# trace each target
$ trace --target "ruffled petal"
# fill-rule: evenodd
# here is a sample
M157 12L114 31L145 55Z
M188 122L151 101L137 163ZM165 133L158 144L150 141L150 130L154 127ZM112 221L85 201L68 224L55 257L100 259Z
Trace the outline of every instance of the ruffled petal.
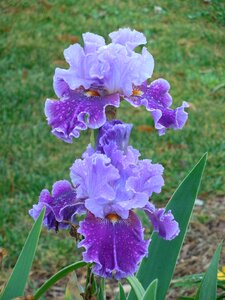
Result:
M154 205L150 203L148 203L144 208L146 214L150 220L153 226L154 232L158 232L159 236L166 240L171 240L178 236L179 232L180 232L179 225L174 219L174 217L170 210L166 212L164 208L156 209Z
M57 226L62 229L69 227L68 223L64 223L64 221L68 222L72 222L75 214L80 214L85 212L84 203L77 198L75 190L68 181L64 180L56 182L53 186L52 193L52 197L48 190L43 190L40 195L38 204L33 206L29 213L35 221L37 219L43 207L45 206L46 210L44 218L43 223L48 229L57 229Z
M79 247L83 247L87 250L83 254L83 258L85 262L95 263L93 270L94 273L102 277L110 278L114 277L118 280L125 277L133 275L136 271L139 263L147 253L149 242L143 239L143 229L140 221L134 213L130 212L128 219L124 220L115 215L110 215L104 219L96 218L93 214L89 213L83 222L81 222L78 232L84 236L84 240L79 243Z
M88 53L97 51L100 47L105 46L105 39L101 36L93 33L87 32L82 35L84 43L84 47L85 53Z
M114 187L115 181L120 177L118 170L114 166L110 164L110 159L105 155L96 153L91 156L86 156L83 160L79 159L75 161L75 162L71 168L70 176L73 183L77 188L77 196L80 198L85 198L85 204L86 208L92 212L96 217L104 217L106 207L111 205L111 203L115 198L116 193Z
M145 106L148 111L150 111L153 118L155 124L155 128L158 129L159 135L164 134L167 128L171 128L175 130L182 129L186 122L188 117L188 113L185 110L189 105L185 102L179 107L175 109L171 109L170 107L172 103L172 98L169 93L170 85L165 79L159 79L152 82L149 86L143 85L134 87L132 96L124 98L135 107L141 106L141 105Z
M102 83L104 87L109 93L113 93L117 92L122 95L129 96L132 94L133 86L134 84L139 85L148 79L152 75L153 65L153 59L150 53L146 52L147 50L143 50L142 54L137 53L133 52L129 53L126 47L119 44L110 44L105 47L100 48L98 52L98 57L99 65L97 71L98 74L102 69Z
M66 142L71 143L74 137L76 138L79 137L80 131L87 129L87 127L95 129L101 127L106 121L105 109L108 105L112 105L118 107L120 102L119 95L117 94L101 96L92 91L77 90L76 92L70 93L70 95L58 101L47 99L45 105L45 113L49 124L52 128L52 133L58 137Z
M85 202L86 208L92 212L97 217L103 217L108 214L115 213L124 219L128 218L129 210L136 208L143 208L148 202L149 198L153 192L159 193L164 183L162 176L163 168L160 164L152 164L150 160L139 160L140 153L135 149L128 145L131 128L131 124L125 124L117 120L104 123L105 124L99 131L95 149L88 147L83 156L84 160L76 161L74 165L76 169L75 173L83 173L78 178L83 178L83 182L78 181L73 179L73 174L71 173L72 180L75 186L78 186L78 197L88 198ZM100 167L98 172L93 171L92 167L92 157L94 157L94 153L102 154L110 160L106 163L111 165L106 176ZM110 190L106 189L105 193L99 192L98 183L95 182L95 176L101 183L101 188L105 191L104 186L105 180L108 180L109 173L117 171L118 177L112 178L110 185ZM85 192L93 186L96 187L92 196L89 192ZM87 178L87 173L90 177L90 181L83 183ZM94 181L94 185L90 184ZM95 173L98 173L97 178ZM89 168L89 174L87 171Z
M82 86L83 88L88 89L93 85L99 84L99 80L91 75L91 69L98 63L97 54L98 53L94 52L86 54L83 48L79 44L70 45L65 51L64 49L64 56L70 67L67 69L56 68L53 80L53 86L56 94L59 98L63 97L67 95L72 91Z
M135 30L131 30L130 28L122 28L117 31L115 31L109 34L110 39L111 37L112 43L119 44L126 46L128 49L132 51L135 48L140 45L146 44L147 43L146 38L143 33L139 32Z
M147 194L148 198L151 197L151 196L153 192L158 193L160 193L163 185L164 185L164 181L162 176L164 168L159 164L153 164L152 165L151 160L144 159L146 160L139 161L139 164L136 172L134 176L130 177L127 181L126 185L127 189L131 189L135 192L142 192Z

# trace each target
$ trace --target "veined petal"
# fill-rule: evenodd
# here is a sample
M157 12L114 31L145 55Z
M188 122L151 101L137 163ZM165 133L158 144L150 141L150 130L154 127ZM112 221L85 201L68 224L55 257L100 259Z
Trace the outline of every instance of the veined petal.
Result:
M110 278L114 277L118 280L125 277L133 275L136 271L139 263L141 260L147 253L149 242L143 239L143 229L140 221L136 215L132 212L130 212L128 219L124 220L115 215L110 215L104 219L96 218L93 214L89 213L83 222L81 222L78 232L84 236L84 240L79 243L79 247L83 247L87 250L83 254L83 258L85 262L95 263L93 270L94 273L102 277Z
M150 203L148 203L144 208L144 210L146 214L150 220L153 226L154 232L158 232L159 236L166 240L171 240L175 238L179 233L180 232L179 225L174 219L174 217L171 211L165 212L165 209L163 208L156 209L154 205Z
M45 109L45 113L49 124L52 128L52 133L61 139L69 143L71 143L74 137L79 137L80 131L87 129L87 127L95 129L101 127L106 121L105 108L109 105L113 106L118 107L120 102L119 96L120 95L116 94L101 96L97 93L90 91L85 92L83 89L74 92L60 100L57 101L48 99L46 100Z

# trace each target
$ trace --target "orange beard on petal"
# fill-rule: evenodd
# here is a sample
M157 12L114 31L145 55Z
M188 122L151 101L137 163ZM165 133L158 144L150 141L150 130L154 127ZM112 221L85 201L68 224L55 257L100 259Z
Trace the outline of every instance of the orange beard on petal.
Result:
M93 90L87 90L89 91L85 91L85 95L88 97L92 97L95 96L99 97L100 95L97 91Z
M133 96L142 96L143 94L143 92L137 89L134 89L132 95Z
M105 217L113 223L117 222L120 218L117 214L109 214Z

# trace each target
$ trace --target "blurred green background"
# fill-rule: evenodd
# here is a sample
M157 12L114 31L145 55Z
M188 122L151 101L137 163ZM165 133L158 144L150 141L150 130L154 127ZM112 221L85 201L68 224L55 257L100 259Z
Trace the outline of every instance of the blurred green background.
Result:
M123 103L117 115L122 121L135 123L130 144L141 151L143 158L150 158L155 162L163 164L165 168L165 186L161 194L154 197L154 201L167 201L183 177L205 152L209 151L209 158L199 198L206 200L225 193L222 181L222 163L225 148L224 139L225 120L224 116L225 64L224 55L225 47L225 3L219 0L205 1L160 0L112 1L94 0L90 1L72 0L56 1L33 1L1 1L0 38L1 71L0 106L0 247L8 253L1 264L0 286L8 275L15 262L33 222L27 212L37 200L41 189L50 188L56 180L69 179L69 169L75 158L79 158L89 141L90 132L82 132L80 138L71 145L63 142L51 135L43 111L45 98L55 96L51 85L55 67L66 67L63 56L63 50L75 42L82 43L82 33L88 31L102 35L107 39L108 33L122 27L128 27L141 31L146 35L148 42L147 47L154 57L155 61L154 79L162 77L170 82L175 107L185 100L190 103L189 119L183 131L168 131L166 135L159 137L150 117L144 108L134 109L129 104ZM78 254L73 240L65 239L67 233L50 233L43 230L33 269L52 273L66 264L74 262Z

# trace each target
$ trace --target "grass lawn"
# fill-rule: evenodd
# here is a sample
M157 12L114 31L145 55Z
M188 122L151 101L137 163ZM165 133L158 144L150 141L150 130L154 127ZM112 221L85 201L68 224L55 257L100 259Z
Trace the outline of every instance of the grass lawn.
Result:
M224 27L225 21L224 2L215 0L208 3L198 0L183 1L179 0L167 1L158 0L112 1L94 0L90 1L73 0L57 1L44 0L36 1L14 1L1 1L0 40L1 69L0 106L1 115L0 124L0 244L7 252L7 256L2 263L0 285L15 263L33 221L28 215L28 211L37 200L41 189L50 188L56 180L69 179L69 169L75 158L79 158L89 141L90 132L82 132L80 138L71 145L65 143L52 136L43 112L44 102L47 97L55 97L52 85L52 79L55 67L66 67L63 56L63 49L76 42L82 43L82 33L88 31L100 34L107 38L108 33L122 27L130 27L145 33L148 41L148 49L155 58L155 68L153 79L163 77L171 83L171 91L176 107L184 100L190 103L188 123L182 131L168 131L166 135L159 137L156 130L152 130L152 120L144 108L135 109L123 102L117 116L122 120L134 123L131 142L134 147L139 149L143 158L149 158L164 165L166 184L161 195L154 196L155 201L167 201L180 181L205 152L209 151L209 158L199 198L205 200L225 193L222 183L222 163L225 147L224 138L225 120L224 116L225 62L224 57L225 35ZM67 233L56 234L43 231L34 264L34 271L44 267L45 271L51 273L76 259L78 253L72 240L63 238ZM156 6L161 6L160 13Z

